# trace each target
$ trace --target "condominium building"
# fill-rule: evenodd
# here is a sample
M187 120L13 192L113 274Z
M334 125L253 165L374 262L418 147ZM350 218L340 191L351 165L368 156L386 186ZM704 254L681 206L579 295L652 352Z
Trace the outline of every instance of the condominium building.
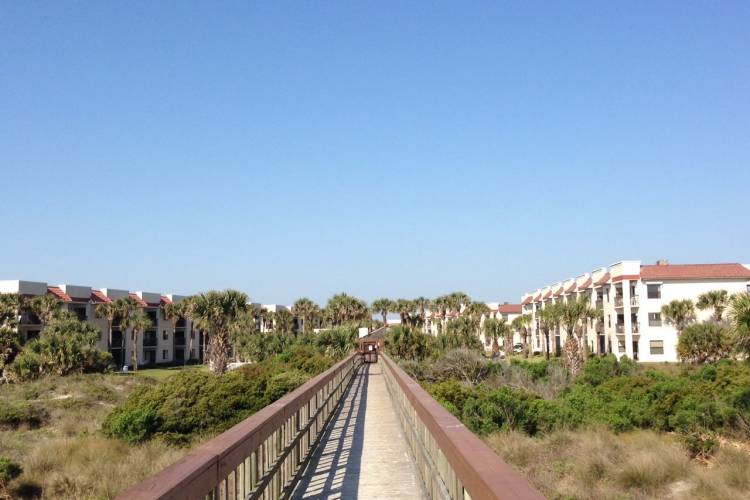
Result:
M205 339L201 332L194 329L187 318L179 319L174 325L164 314L164 304L183 301L186 296L140 291L132 291L108 288L96 289L88 286L70 285L66 284L52 285L42 282L15 280L0 280L0 293L17 293L28 298L44 295L52 296L60 302L60 307L76 314L80 320L89 322L97 327L100 333L97 345L101 350L107 350L109 333L107 319L97 317L96 310L98 305L129 296L135 300L151 320L153 327L139 335L137 347L132 337L132 330L121 331L118 319L113 324L111 353L117 366L130 365L134 349L138 350L138 365L179 363L189 360L202 361L205 347ZM19 331L24 342L39 336L43 327L39 318L32 313L22 312L19 323Z
M480 321L480 325L484 325L485 321L490 318L497 319L502 319L510 324L514 319L522 314L522 305L505 302L487 302L486 304L489 309L489 313L481 316ZM428 311L424 327L425 331L433 335L437 335L442 330L442 326L450 320L460 316L454 311L447 311L444 318L438 311ZM489 349L491 345L491 339L485 336L484 330L480 327L480 339L485 347ZM520 333L514 331L513 344L521 343ZM503 339L498 343L503 344ZM462 308L463 315L465 308Z
M601 320L587 322L585 326L584 337L589 349L595 353L611 353L642 361L677 361L678 332L661 315L662 306L676 299L689 299L696 303L699 295L709 291L722 289L731 294L750 290L750 266L737 263L721 264L670 264L666 261L660 261L653 265L643 264L635 259L620 262L552 284L523 295L521 302L524 314L532 314L532 347L535 352L543 352L544 342L539 313L551 304L576 300L581 296L590 302L591 307L601 311ZM561 326L550 333L550 351L559 353L568 333ZM696 320L701 321L711 317L711 311L697 311Z

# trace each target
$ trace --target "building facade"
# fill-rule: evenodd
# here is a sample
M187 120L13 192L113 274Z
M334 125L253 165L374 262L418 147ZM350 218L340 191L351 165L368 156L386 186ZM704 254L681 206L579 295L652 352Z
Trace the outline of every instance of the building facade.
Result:
M113 357L116 366L131 365L133 351L137 352L138 365L177 364L191 361L202 361L205 348L205 337L193 327L187 317L174 322L166 318L163 307L170 302L180 303L186 296L139 291L134 292L111 288L95 289L91 287L65 284L57 285L50 285L46 283L18 280L0 280L0 293L17 293L28 298L44 295L52 296L58 300L62 309L73 312L81 320L96 326L100 333L96 346L106 351L109 337L108 320L97 316L96 309L99 305L125 297L131 297L151 320L152 327L138 336L138 345L134 345L131 328L123 332L117 320L112 325L112 345L109 350ZM19 322L19 331L24 342L39 336L43 328L41 321L32 313L22 312Z
M670 264L664 261L649 265L633 260L619 262L524 294L521 301L523 312L532 315L532 345L534 352L544 352L544 333L540 320L540 312L551 304L576 300L581 297L588 301L591 307L600 311L601 319L589 321L584 327L584 339L590 351L597 354L608 353L648 362L678 361L677 350L678 333L674 327L662 318L661 307L673 300L688 299L697 302L698 296L708 291L722 289L731 294L750 291L750 266L737 263L721 264ZM550 332L550 352L559 353L568 333L562 326ZM710 319L711 311L696 311L696 321Z

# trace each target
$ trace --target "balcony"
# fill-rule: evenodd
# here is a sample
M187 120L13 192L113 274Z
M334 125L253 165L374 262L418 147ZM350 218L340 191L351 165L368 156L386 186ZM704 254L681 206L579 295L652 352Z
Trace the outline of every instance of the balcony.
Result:
M614 300L614 304L616 308L622 308L624 305L624 298L621 296L616 296Z
M639 307L639 297L638 295L634 295L630 297L630 303L631 307Z
M625 332L625 325L623 324L616 324L615 326L615 330L617 334L624 334ZM631 325L631 329L633 334L638 334L639 332L639 328L638 323L632 323Z
M595 329L596 333L601 334L605 333L604 332L604 325L603 321L598 321L595 326Z
M603 299L597 299L595 305L596 309L602 309L603 307Z

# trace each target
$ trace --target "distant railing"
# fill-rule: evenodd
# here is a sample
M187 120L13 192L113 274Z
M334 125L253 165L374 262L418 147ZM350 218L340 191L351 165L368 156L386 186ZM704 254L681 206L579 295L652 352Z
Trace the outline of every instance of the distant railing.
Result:
M179 461L121 494L118 499L211 499L215 500L256 499L273 499L289 496L332 414L339 403L361 362L358 355L352 354L343 361L238 424L222 434L200 446Z
M486 445L457 419L437 402L386 355L380 354L385 380L428 494L431 498L454 499L540 499L544 498L524 477L504 462Z

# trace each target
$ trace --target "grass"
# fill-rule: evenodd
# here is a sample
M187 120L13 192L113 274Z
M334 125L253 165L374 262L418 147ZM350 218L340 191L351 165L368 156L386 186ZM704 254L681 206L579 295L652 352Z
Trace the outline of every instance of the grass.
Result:
M525 474L547 498L610 499L676 498L685 499L714 498L750 498L750 454L730 446L722 446L714 458L707 462L690 461L686 448L673 436L651 431L639 431L617 434L601 429L580 429L576 431L559 431L540 438L533 438L519 432L497 433L484 439L503 459Z
M182 371L189 370L208 371L208 365L187 365L185 366L178 366L159 368L142 368L135 372L137 376L146 377L156 380L164 380Z
M20 464L23 470L22 474L8 485L6 494L13 498L73 498L80 499L111 498L118 492L170 464L186 453L187 449L168 446L158 441L136 446L128 446L119 441L104 437L99 430L104 417L138 385L157 383L151 376L130 376L90 374L64 377L51 377L23 384L7 384L0 387L0 400L7 406L35 409L43 418L41 422L20 422L0 427L0 457L6 457Z

